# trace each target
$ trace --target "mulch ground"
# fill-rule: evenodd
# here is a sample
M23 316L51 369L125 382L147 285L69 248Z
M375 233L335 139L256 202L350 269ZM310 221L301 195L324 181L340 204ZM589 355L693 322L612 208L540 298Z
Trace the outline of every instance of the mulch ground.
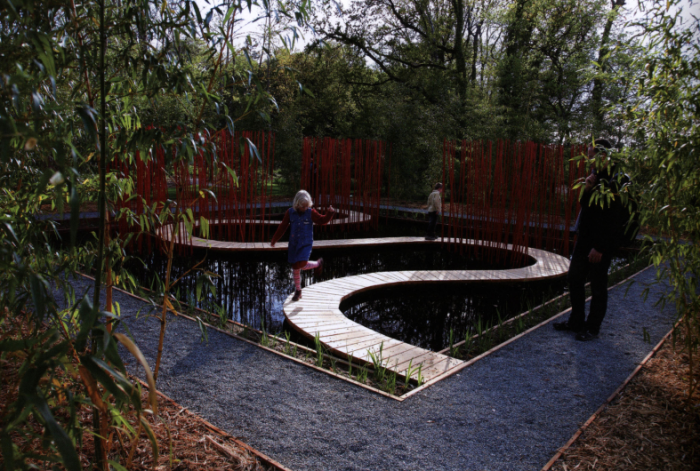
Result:
M682 342L678 337L675 350L671 339L667 340L659 351L647 363L618 396L589 426L579 438L562 456L551 469L559 471L582 470L664 470L675 471L700 469L700 394L696 391L692 399L688 402L688 355L680 350Z
M189 471L202 470L269 471L277 468L262 461L232 437L215 428L172 400L159 395L157 415L146 413L146 417L158 442L159 454L158 462L154 464L154 452L146 433L142 432L134 447L128 433L122 428L113 428L110 442L109 459L119 463L131 470L164 470ZM25 355L20 354L4 355L0 358L0 376L2 383L0 390L0 428L4 428L9 406L17 400L20 378L18 373ZM76 413L84 431L79 455L84 469L91 469L94 461L93 436L87 431L91 428L92 418L91 407L84 406ZM23 316L9 317L0 316L0 340L27 338L32 324ZM14 433L11 438L19 449L41 454L41 441L37 439L23 439L21 434ZM42 436L43 427L30 416L25 426ZM58 375L58 382L73 382L77 387L81 387L77 380L63 372ZM133 427L137 430L137 418L133 412L127 412L126 417ZM60 423L69 417L61 411L54 411ZM147 389L143 388L142 400L144 404L148 404ZM41 461L33 461L29 464L41 466ZM0 468L4 460L0 449ZM133 447L133 453L130 461L128 457Z

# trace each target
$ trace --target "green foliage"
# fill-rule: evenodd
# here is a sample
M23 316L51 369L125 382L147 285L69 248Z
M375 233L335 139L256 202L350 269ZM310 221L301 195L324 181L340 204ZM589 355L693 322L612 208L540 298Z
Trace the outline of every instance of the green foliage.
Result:
M290 342L291 333L285 329L284 333L285 339L285 343L283 348L283 352L288 355L291 353L291 349Z
M315 365L320 368L323 366L324 355L323 350L323 345L320 339L320 334L316 333L314 340L316 356Z
M396 385L397 373L395 370L391 370L387 376L386 383L384 387L385 391L389 393L390 394L395 394L396 390Z
M128 380L116 344L121 344L145 366L150 383L151 409L156 413L155 382L141 353L130 339L111 330L119 325L110 302L102 309L101 293L105 279L108 298L113 284L135 288L134 278L123 270L127 246L135 234L121 234L112 239L106 230L109 212L115 212L115 202L132 197L134 181L111 169L116 160L148 159L156 147L178 145L166 171L177 161L187 163L199 149L211 157L210 148L202 147L196 132L233 127L238 113L251 113L273 99L256 75L260 66L248 59L248 53L231 46L232 20L251 3L230 2L202 15L196 2L167 3L145 0L118 2L106 0L64 4L31 0L4 2L0 12L0 285L0 326L26 309L32 313L35 329L25 338L11 339L0 346L2 356L23 354L19 399L2 411L2 449L6 467L25 469L28 456L13 440L33 440L35 431L27 423L32 417L44 428L44 436L32 458L62 463L66 469L80 469L75 450L85 431L75 412L80 405L93 409L94 465L99 469L108 469L107 454L114 426L126 429L135 441L138 435L125 420L126 411L133 410L153 444L156 461L158 452L153 433L143 418L139 387ZM146 233L159 223L176 222L191 231L195 224L185 209L153 206L140 215L127 208L119 213ZM96 202L100 218L94 240L77 248L79 213L83 201ZM93 300L75 297L68 282L80 266L96 267ZM70 240L57 245L60 236L45 210L70 213ZM171 283L169 277L155 286L154 302L163 302L163 316L171 308L169 293L178 280ZM291 10L279 5L280 14L303 25L309 4L303 0ZM204 273L196 289L197 301L212 287L211 273ZM61 312L52 290L63 290L71 308Z
M367 380L368 376L368 372L367 368L363 367L359 367L357 371L357 381L361 383L361 384L365 384Z
M449 355L453 357L455 357L456 356L458 351L458 347L454 347L454 332L453 328L450 328L449 335Z
M368 354L373 364L374 372L374 378L378 384L382 384L386 376L386 372L387 368L384 364L383 353L383 341L380 345L379 351L375 353L368 349Z
M265 347L268 347L270 344L270 338L267 332L266 331L264 323L264 319L261 319L261 331L260 344Z
M586 103L585 91L593 76L592 64L596 57L600 40L597 30L605 20L605 2L598 1L554 0L527 1L519 0L511 3L506 11L505 45L502 57L497 67L498 98L506 113L504 130L508 137L519 139L551 140L555 133L562 139L576 139L586 132L587 116L581 112Z
M642 223L658 231L658 237L650 238L652 259L657 269L659 281L668 281L672 288L661 301L674 303L681 318L685 336L685 350L689 357L689 397L697 390L697 351L700 334L700 299L698 295L700 267L700 180L700 122L697 117L700 103L700 24L696 18L685 24L681 24L681 6L678 0L666 2L654 2L648 6L648 21L638 25L644 33L645 53L638 58L645 71L635 79L636 98L633 102L623 104L623 117L634 134L635 144L629 149L626 157L634 168L634 175L643 189L640 196Z
M414 368L412 366L412 359L411 359L405 373L405 379L404 383L407 388L411 380L412 375L418 370Z

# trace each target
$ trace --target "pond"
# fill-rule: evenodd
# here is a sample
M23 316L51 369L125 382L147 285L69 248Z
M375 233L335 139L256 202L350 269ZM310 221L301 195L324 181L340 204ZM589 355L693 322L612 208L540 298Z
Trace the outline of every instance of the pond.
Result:
M488 322L500 315L506 318L518 313L527 302L541 301L544 285L524 284L502 284L492 287L485 283L473 284L452 284L438 287L416 286L409 288L383 289L352 297L342 307L350 319L400 340L433 349L441 349L446 341L442 331L451 327L462 336L467 325L471 325L481 315ZM209 252L201 268L216 274L216 295L207 294L199 303L195 298L196 274L185 275L174 292L180 301L215 312L215 305L222 306L231 319L259 329L263 324L272 334L292 329L286 325L281 306L293 289L292 271L286 260L286 252L235 253L231 254ZM393 246L334 249L314 249L312 260L321 256L325 259L324 273L319 277L314 277L310 271L301 272L303 285L354 275L384 271L419 270L476 270L497 268L475 259L443 250L437 244L424 246ZM132 262L131 269L142 285L148 287L154 275L163 278L167 260L156 251L142 258L144 265ZM196 253L190 257L175 257L172 276L179 277L203 257L204 253ZM557 286L553 292L561 292L562 286Z
M468 328L474 333L480 320L482 326L504 320L563 292L566 288L566 279L551 281L538 281L523 283L462 283L386 288L372 290L352 297L343 302L341 308L346 316L356 322L393 338L432 350L441 350L449 345L449 334L452 329L455 341L461 340ZM175 256L171 277L178 278L206 255L202 268L215 274L216 295L206 292L201 302L195 299L196 274L186 275L178 284L173 294L182 302L214 312L217 306L223 307L230 319L260 329L264 325L269 332L276 334L288 329L296 340L302 340L285 321L281 306L293 289L292 271L283 252L194 253L187 257ZM469 256L441 250L438 242L430 245L365 247L334 249L314 248L312 260L322 256L325 261L324 273L316 279L309 270L302 272L303 285L360 274L387 271L414 270L476 270L511 267L490 265ZM156 275L163 280L167 260L156 249L146 254L136 254L127 266L143 287L150 288ZM390 224L382 224L377 231L364 232L364 236L389 237L423 234L424 224L390 219ZM611 270L627 262L627 258L616 258Z
M430 350L439 351L449 346L451 331L454 343L464 339L467 331L472 335L478 332L480 322L482 329L498 324L500 319L505 320L541 303L543 296L550 298L563 292L566 283L561 280L547 282L539 281L524 283L455 283L435 285L419 285L378 289L353 296L341 303L341 309L348 318L362 325L395 339Z

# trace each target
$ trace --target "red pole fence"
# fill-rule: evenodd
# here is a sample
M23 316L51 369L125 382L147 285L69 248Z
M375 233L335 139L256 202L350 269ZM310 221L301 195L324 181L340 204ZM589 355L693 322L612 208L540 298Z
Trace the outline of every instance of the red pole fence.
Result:
M578 212L578 202L571 188L575 180L584 176L585 168L583 161L577 167L573 162L564 160L565 146L537 144L532 142L486 141L455 141L445 140L443 144L443 181L446 186L444 201L447 207L443 214L443 235L449 247L463 252L469 250L486 260L500 262L505 260L507 244L512 244L513 258L510 263L519 263L525 258L527 247L533 246L569 256L570 227ZM582 152L583 146L570 146L568 153L571 159ZM452 247L452 238L463 240L459 247ZM475 246L468 239L479 241Z

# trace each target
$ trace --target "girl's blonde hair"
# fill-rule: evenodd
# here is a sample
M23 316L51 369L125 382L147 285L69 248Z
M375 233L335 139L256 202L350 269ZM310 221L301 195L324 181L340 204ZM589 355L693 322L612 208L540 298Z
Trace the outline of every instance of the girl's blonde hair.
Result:
M293 208L296 210L305 209L313 206L313 202L311 197L309 193L305 190L300 190L295 196L293 202Z

